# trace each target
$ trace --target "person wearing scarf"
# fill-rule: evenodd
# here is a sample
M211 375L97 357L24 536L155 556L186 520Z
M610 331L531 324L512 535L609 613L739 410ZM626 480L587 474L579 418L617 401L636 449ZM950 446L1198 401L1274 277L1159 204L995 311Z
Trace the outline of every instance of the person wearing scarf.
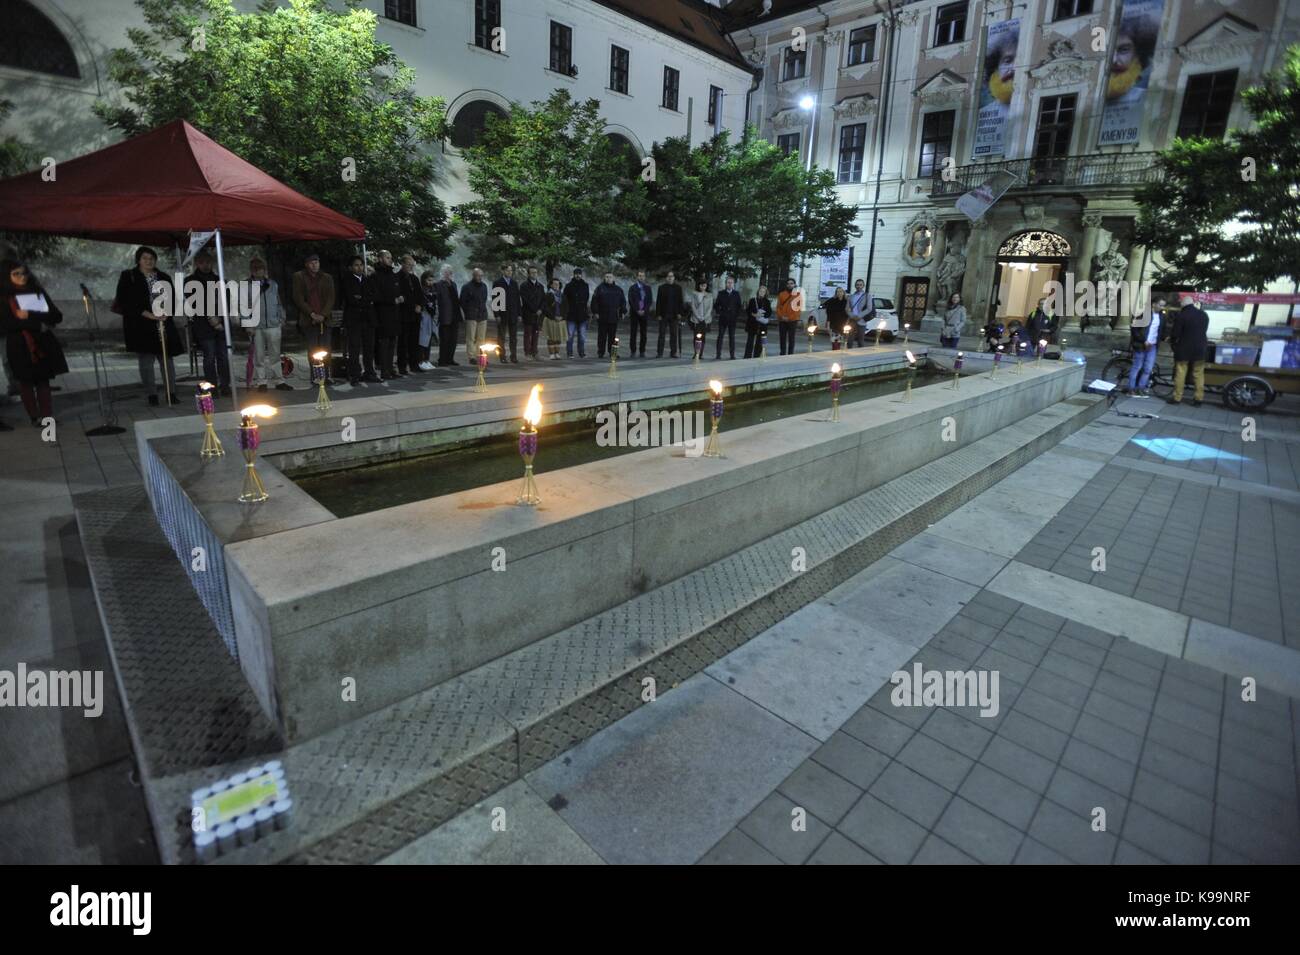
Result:
M23 263L12 260L4 264L2 282L3 303L0 307L0 329L5 335L7 357L15 380L19 384L23 405L33 425L41 428L43 419L52 417L52 403L50 383L53 378L69 370L61 350L49 329L62 321L62 314L39 283ZM44 303L46 311L21 307L18 296L36 296Z

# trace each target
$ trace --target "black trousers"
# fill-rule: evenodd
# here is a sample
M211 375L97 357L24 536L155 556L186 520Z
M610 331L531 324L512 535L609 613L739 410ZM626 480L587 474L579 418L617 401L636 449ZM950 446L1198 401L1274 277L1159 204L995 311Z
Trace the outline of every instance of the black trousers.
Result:
M400 334L397 344L396 363L399 372L415 371L422 359L419 343L419 319L413 322L405 319L400 326Z
M375 364L380 374L387 377L393 376L396 371L394 367L398 334L397 330L391 330L384 334L384 330L376 330L374 353Z
M459 327L458 323L439 323L439 342L438 365L443 366L450 365L453 361L458 337Z
M598 357L605 357L607 350L611 355L615 350L614 341L617 336L617 322L603 322L598 322Z
M363 374L371 375L375 374L375 326L369 322L363 320L359 321L345 321L345 328L347 343L348 377L353 381L359 380Z
M759 357L762 331L755 329L753 330L747 330L747 334L744 354L744 358L748 359Z
M671 357L678 357L681 341L681 324L675 319L659 318L658 323L657 353L660 357L664 354L665 337L666 333L670 338Z
M778 321L779 330L780 350L780 355L793 354L795 351L795 341L798 328L800 323L793 321Z
M508 355L510 359L517 359L517 342L519 322L519 317L502 317L497 320L497 326L498 344L501 348L502 359L507 356L507 343L508 341Z
M644 356L646 345L648 326L648 316L644 314L640 315L632 314L630 318L629 349L629 355L639 354Z
M719 321L715 358L720 358L722 353L722 346L724 334L728 337L729 343L729 352L730 358L735 359L735 332L736 324L734 319L730 321Z

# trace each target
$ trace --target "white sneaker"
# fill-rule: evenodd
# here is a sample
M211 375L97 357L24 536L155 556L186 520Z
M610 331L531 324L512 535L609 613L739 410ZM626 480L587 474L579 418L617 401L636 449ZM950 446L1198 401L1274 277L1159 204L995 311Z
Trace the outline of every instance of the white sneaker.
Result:
M422 371L433 371L433 365L427 361L419 362L418 368Z

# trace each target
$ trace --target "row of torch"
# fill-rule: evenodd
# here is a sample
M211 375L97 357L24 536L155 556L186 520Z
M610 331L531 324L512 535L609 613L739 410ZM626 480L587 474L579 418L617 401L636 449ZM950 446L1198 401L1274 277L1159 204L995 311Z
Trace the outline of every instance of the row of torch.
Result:
M241 408L237 442L246 463L241 493L238 499L241 503L259 503L269 499L269 494L255 468L260 442L259 419L269 419L278 412L273 406L259 404ZM526 468L517 504L535 506L541 502L532 469L538 448L538 425L542 416L541 383L532 387L523 415L525 422L518 435L518 450ZM204 458L220 457L225 453L214 427L215 388L210 382L200 381L196 391L196 405L206 424L200 455ZM722 457L718 433L724 409L722 382L716 379L709 382L711 433L702 456L714 458ZM315 410L325 413L333 406L326 389L328 352L320 351L310 355L311 382L319 387ZM843 370L838 363L833 363L829 385L832 403L830 422L840 421L839 405L843 382ZM500 352L499 345L480 344L475 391L486 391L485 373L490 352ZM910 401L918 362L912 352L907 349L908 374L903 401ZM959 351L955 357L953 389L958 387L965 354ZM999 344L993 354L993 368L989 377L995 377L1003 356L1003 346ZM614 338L609 375L616 378L618 338ZM1022 342L1017 346L1015 370L1020 371L1026 345ZM696 334L695 362L702 358L703 334ZM1037 361L1041 363L1048 342L1040 339L1036 351ZM810 352L816 327L811 323L808 327ZM877 329L877 346L884 328L883 321ZM760 359L762 351L763 330L760 334ZM844 330L846 338L852 328L846 325Z

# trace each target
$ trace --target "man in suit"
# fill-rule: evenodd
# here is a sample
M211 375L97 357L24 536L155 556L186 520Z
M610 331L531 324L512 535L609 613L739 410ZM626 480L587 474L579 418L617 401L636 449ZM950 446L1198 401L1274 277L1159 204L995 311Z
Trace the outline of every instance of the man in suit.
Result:
M543 311L547 288L539 281L539 270L535 267L530 267L527 271L527 280L520 285L521 316L524 332L524 348L525 358L530 357L535 360L539 359L538 350L538 341L543 319Z
M735 279L729 275L725 281L725 288L715 297L714 312L718 319L718 330L716 344L715 360L721 359L724 334L728 339L729 357L735 360L735 330L738 317L742 309L742 301L739 293L735 288Z
M589 315L589 307L591 292L589 285L585 282L581 268L575 268L570 281L565 287L563 293L568 336L566 344L566 357L573 357L574 344L576 340L579 358L585 358L585 333Z
M619 320L627 310L625 292L615 284L613 272L606 272L602 283L597 286L592 296L591 309L596 318L598 326L598 357L604 358L607 350L613 358L616 351L615 342Z
M366 276L364 262L361 256L355 255L349 262L349 271L342 284L343 320L347 341L348 373L351 385L358 386L364 381L377 383L382 380L376 372L374 361L375 334L374 291L372 277Z
M375 324L375 363L381 376L387 379L406 377L399 373L395 365L398 339L401 331L401 308L405 301L398 273L394 269L392 253L382 249L377 256L377 263L373 277Z
M1182 308L1174 317L1169 337L1171 342L1174 360L1174 393L1166 400L1172 404L1179 404L1183 396L1187 374L1190 366L1194 388L1193 407L1200 407L1204 396L1204 370L1207 345L1208 315L1196 305L1195 297L1190 293L1183 293L1180 298Z
M438 302L439 346L438 366L443 367L455 366L459 364L453 360L458 336L458 329L462 319L459 290L453 279L453 268L445 264L441 271L441 279L436 283L435 290Z
M629 346L631 355L644 358L649 316L653 307L653 291L647 282L644 270L637 270L635 281L627 289L627 296L630 324Z
M416 262L412 254L403 255L401 270L397 274L402 303L399 307L399 334L396 350L397 370L399 374L417 374L422 360L419 343L419 330L423 297L423 291L419 277L415 271Z
M507 264L502 268L500 277L494 282L491 296L492 308L498 331L498 342L501 348L501 360L505 362L507 341L509 346L509 355L508 360L512 363L517 363L517 341L519 321L522 310L520 288L513 275L513 265Z
M472 271L471 280L463 285L460 292L460 309L465 325L465 338L467 359L472 367L477 363L481 345L486 344L489 290L483 279L483 270L475 267Z
M665 275L665 281L658 287L655 297L655 309L658 321L657 357L663 357L666 332L669 336L670 350L670 357L677 358L680 348L680 321L684 313L684 295L682 289L676 282L674 273L670 271Z

